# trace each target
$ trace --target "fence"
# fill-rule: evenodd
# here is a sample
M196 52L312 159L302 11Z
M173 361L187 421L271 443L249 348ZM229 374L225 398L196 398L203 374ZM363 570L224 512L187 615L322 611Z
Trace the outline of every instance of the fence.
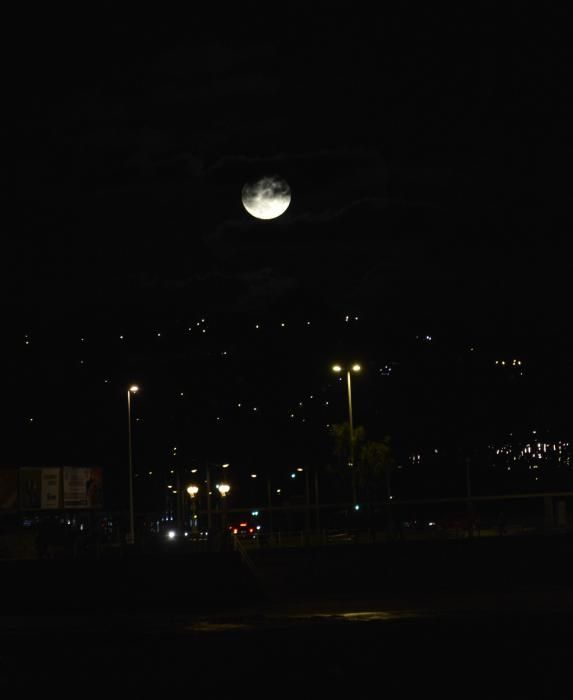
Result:
M530 532L551 532L568 530L573 521L569 514L573 506L573 491L544 493L435 499L397 500L362 504L357 510L350 503L332 503L275 507L229 508L226 515L235 537L247 549L254 547L296 547L311 544L344 544L392 539L454 538L500 536ZM206 529L206 512L199 512L199 535L194 538L206 541L215 537L221 530L222 516L216 512L211 513L212 531L208 536ZM165 523L166 529L173 528L173 524Z
M198 528L193 528L191 523L178 530L174 522L167 520L160 514L137 514L136 539L139 547L150 547L169 539L188 540L190 549L224 549L233 538L245 549L256 547L297 547L309 545L349 544L370 541L501 536L530 532L551 532L573 530L573 491L459 498L403 500L367 503L356 509L349 503L332 503L276 507L229 508L225 514L215 511L211 513L211 532L207 530L207 512L198 512ZM77 512L72 519L67 513L51 514L46 522L38 512L31 519L27 513L11 514L12 532L0 531L0 558L30 558L34 556L79 556L124 548L129 513L90 513L84 518ZM225 518L232 529L224 537L223 526Z

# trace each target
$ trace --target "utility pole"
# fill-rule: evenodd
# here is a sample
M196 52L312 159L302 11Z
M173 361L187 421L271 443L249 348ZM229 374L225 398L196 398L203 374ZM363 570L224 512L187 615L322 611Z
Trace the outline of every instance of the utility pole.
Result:
M310 534L310 496L309 473L309 469L306 467L304 471L305 475L305 538L308 546Z
M183 528L183 502L182 487L180 471L179 465L177 465L176 470L176 488L177 492L176 507L176 525L178 533L180 534Z
M466 456L465 463L466 488L467 508L467 520L468 536L472 538L474 533L473 512L473 507L471 485L470 462L470 458Z
M394 520L392 507L392 503L391 478L390 468L387 464L385 471L385 476L387 496L387 510L388 536L392 537L394 530Z
M315 501L315 510L316 522L315 522L317 534L320 534L320 518L319 495L319 489L318 472L319 471L315 470L314 479Z
M272 506L271 483L270 477L267 477L267 498L269 518L269 533L271 539L273 535L273 521Z
M207 464L206 471L207 498L207 524L208 536L211 537L212 529L212 520L211 497L211 488L210 471L209 464Z
M349 432L350 448L349 452L350 458L350 466L352 470L352 485L353 503L355 507L357 504L357 479L355 459L354 431L353 418L352 403L351 380L351 373L349 368L347 371L347 388L348 400L349 422Z

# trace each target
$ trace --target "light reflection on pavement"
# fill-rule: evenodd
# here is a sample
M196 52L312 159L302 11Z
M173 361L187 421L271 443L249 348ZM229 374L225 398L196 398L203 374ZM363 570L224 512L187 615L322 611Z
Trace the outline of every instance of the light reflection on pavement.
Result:
M432 593L381 599L362 600L322 599L277 599L234 609L216 609L196 611L182 609L175 606L165 610L136 610L129 612L107 611L49 614L0 614L0 639L6 635L49 634L89 629L91 633L106 633L110 629L131 634L161 635L166 633L188 635L210 632L231 632L323 627L330 625L356 625L360 623L391 623L426 622L464 619L476 621L511 615L526 618L546 615L573 618L573 588L563 587L540 590L515 590L493 593L477 592L469 593Z
M327 612L323 611L319 612L310 611L306 613L290 613L245 617L241 619L216 619L206 617L185 626L186 630L194 632L224 632L228 631L284 627L293 625L331 622L336 623L356 623L392 621L435 617L433 613L417 610L392 610L342 611L338 610Z

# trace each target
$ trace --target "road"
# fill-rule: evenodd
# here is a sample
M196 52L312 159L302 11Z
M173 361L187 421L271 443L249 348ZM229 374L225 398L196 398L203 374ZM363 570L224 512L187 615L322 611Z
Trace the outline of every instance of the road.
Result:
M570 661L573 650L573 573L570 566L573 541L569 538L519 540L398 545L390 547L342 547L296 552L264 552L253 562L258 573L254 578L235 552L228 555L190 555L92 562L5 562L0 572L4 604L0 611L0 682L3 696L35 690L48 691L151 694L200 693L215 697L290 693L363 698L375 693L388 698L469 697L510 699L523 696L573 698Z
M510 698L533 693L538 697L570 697L573 686L569 669L573 643L573 596L568 589L522 590L514 595L424 594L382 600L275 600L227 611L185 613L174 610L158 612L2 615L0 629L0 671L3 687L21 691L37 686L45 691L53 686L108 693L129 690L133 692L207 692L212 696L273 694L280 691L359 696L392 692L391 697L465 697Z

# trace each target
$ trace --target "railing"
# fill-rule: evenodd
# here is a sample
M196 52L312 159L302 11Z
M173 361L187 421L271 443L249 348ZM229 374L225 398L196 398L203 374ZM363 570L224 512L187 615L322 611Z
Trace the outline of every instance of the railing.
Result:
M551 492L545 493L478 496L471 498L454 498L397 500L365 504L358 512L348 503L334 503L314 504L310 509L305 505L267 509L263 508L229 509L228 518L248 519L252 510L258 510L259 529L254 536L235 536L235 548L242 553L258 548L346 545L376 541L504 536L532 532L562 532L573 528L573 492ZM64 526L57 536L40 538L40 529L22 526L10 532L6 529L0 541L0 558L108 556L122 556L129 548L125 543L125 526L127 513L105 514L114 527L106 532ZM153 532L149 524L160 522L160 514L137 514L136 546L139 550L150 549L168 539L169 522L164 524L165 532ZM205 535L199 512L199 533L188 530L188 551L217 551L222 548L221 521L214 517L212 532ZM178 532L177 539L183 540L185 532Z

